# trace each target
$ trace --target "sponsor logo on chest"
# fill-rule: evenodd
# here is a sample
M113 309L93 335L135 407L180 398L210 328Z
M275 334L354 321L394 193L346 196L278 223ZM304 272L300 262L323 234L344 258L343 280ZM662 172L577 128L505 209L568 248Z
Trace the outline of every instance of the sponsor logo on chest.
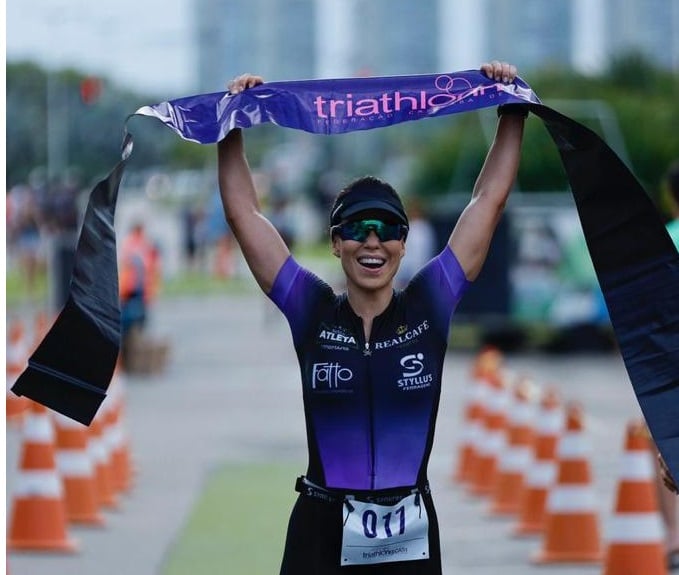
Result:
M428 320L425 320L412 329L408 329L407 326L399 326L394 337L380 341L378 341L373 344L373 348L376 350L386 349L392 347L400 346L411 343L430 328Z
M311 388L315 391L330 393L349 393L353 392L352 382L354 377L353 371L337 362L322 362L313 364L311 378Z
M327 348L340 349L357 348L358 344L354 335L345 329L339 326L329 326L322 324L318 333L318 340L323 347Z
M402 377L397 380L398 388L404 391L409 391L422 389L430 387L433 381L433 373L425 373L424 353L416 353L403 356L399 362L402 369Z

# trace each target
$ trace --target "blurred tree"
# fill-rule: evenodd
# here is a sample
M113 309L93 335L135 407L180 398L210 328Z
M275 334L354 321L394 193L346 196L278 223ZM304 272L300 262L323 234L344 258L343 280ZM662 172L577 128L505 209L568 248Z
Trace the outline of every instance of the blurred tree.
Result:
M47 138L48 112L58 114L66 119L62 145L67 149L68 169L76 169L85 183L96 180L106 175L120 155L125 119L140 106L155 102L149 98L122 90L103 78L93 78L72 70L53 71L50 80L57 88L59 97L49 99L54 108L48 111L48 72L33 63L8 63L6 68L7 168L6 182L7 188L24 181L35 168L47 166ZM132 164L146 167L155 166L202 167L213 157L212 150L184 142L172 135L161 123L146 120L142 129L132 131L135 141L135 151L131 160ZM137 124L130 122L131 128Z
M679 155L679 76L656 69L637 54L625 54L615 60L608 73L600 77L579 76L566 69L556 68L533 72L526 78L544 102L572 100L604 101L617 117L633 171L656 199L659 192L662 173L667 165ZM404 193L433 197L471 189L488 147L489 122L494 122L491 110L379 131L373 141L374 154L342 155L342 169L348 172L379 172L389 154L398 153L408 156L412 169L403 189ZM154 99L122 90L103 78L94 79L72 70L53 72L52 80L61 83L68 128L66 146L70 167L76 168L86 181L102 177L118 158L126 118L142 105L154 103ZM45 70L31 63L9 63L6 68L7 82L6 116L7 120L7 188L24 180L35 167L46 165L47 85ZM143 125L137 130L139 120L131 119L128 126L135 139L135 149L130 166L180 168L213 168L214 152L211 146L199 146L179 139L159 122L142 119ZM518 181L523 191L565 191L567 184L557 151L541 122L529 121L526 128L526 138ZM264 125L247 136L253 164L257 165L271 145L286 139L286 133ZM337 138L334 154L344 144L353 149L353 138ZM598 131L602 128L590 119L574 117ZM83 101L97 102L83 107ZM361 165L351 165L361 159Z
M608 73L600 77L579 76L566 69L553 68L531 74L526 79L544 103L556 102L557 109L566 101L571 100L604 102L614 112L622 134L632 170L655 200L659 198L662 174L667 165L679 155L679 76L655 68L637 54L625 54L615 60ZM488 147L488 142L484 139L481 121L488 110L453 118L447 126L434 135L423 145L409 187L411 193L434 196L456 191L467 191L471 189ZM559 192L567 189L567 180L556 149L542 123L538 121L528 121L526 127L525 142L518 180L520 190L527 192ZM602 127L590 117L579 118L575 113L572 117L602 135Z

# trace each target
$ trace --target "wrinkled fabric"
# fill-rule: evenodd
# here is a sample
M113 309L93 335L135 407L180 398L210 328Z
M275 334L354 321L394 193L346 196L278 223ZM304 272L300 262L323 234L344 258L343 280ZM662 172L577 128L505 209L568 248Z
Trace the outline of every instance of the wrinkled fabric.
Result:
M559 151L568 177L589 251L607 306L610 318L624 363L635 393L654 440L675 478L679 476L679 255L654 204L641 185L617 155L593 132L576 122L544 106L530 106L531 110L543 120Z
M379 128L399 123L459 113L505 104L524 104L544 122L560 154L568 177L592 261L598 276L628 375L655 441L674 476L679 478L679 257L659 215L645 191L623 162L596 133L541 103L529 86L519 78L511 85L498 84L475 69L447 74L265 83L235 95L225 92L191 96L140 108L135 114L157 118L182 138L202 144L215 144L234 128L248 128L265 123L326 135ZM106 348L111 341L117 346L119 313L118 301L112 302L111 282L116 274L115 257L109 257L116 241L104 235L108 256L96 261L107 269L102 278L86 273L95 255L87 242L78 246L72 293L63 313L71 317L82 316L83 330L75 324L59 336L69 343L63 349L75 351L91 330L102 340L101 361L111 363L95 377L82 368L88 359L70 359L67 365L53 354L39 359L55 371L28 369L35 381L47 378L47 385L65 384L70 391L86 389L88 383L104 394L103 375L113 371L114 360ZM77 396L65 395L54 409L70 411ZM115 171L102 183L106 189L118 188L119 178ZM87 211L85 230L91 227L87 222L101 215L100 210ZM99 194L96 203L111 201L111 195ZM26 376L20 390L29 396ZM105 214L112 220L114 209Z
M518 77L514 85L494 82L476 69L446 74L280 82L272 82L259 85L234 95L224 92L187 97L140 108L136 114L157 118L185 140L206 144L217 143L233 128L248 128L260 124L269 123L312 133L329 135L384 127L400 123L454 114L509 103L539 103L539 99L525 82Z
M129 136L124 139L121 160L106 178L98 183L90 195L78 241L67 301L53 325L28 361L28 365L11 389L15 394L25 396L86 425L91 422L104 399L114 371L120 347L120 310L114 218L119 188L125 165L132 149L132 140Z

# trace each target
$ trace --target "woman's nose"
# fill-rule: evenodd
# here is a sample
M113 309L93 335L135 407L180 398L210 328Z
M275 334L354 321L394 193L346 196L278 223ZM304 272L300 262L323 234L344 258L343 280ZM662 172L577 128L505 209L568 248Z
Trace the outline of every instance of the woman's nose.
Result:
M379 245L380 241L379 238L374 230L370 230L367 237L365 241L366 244L373 245Z

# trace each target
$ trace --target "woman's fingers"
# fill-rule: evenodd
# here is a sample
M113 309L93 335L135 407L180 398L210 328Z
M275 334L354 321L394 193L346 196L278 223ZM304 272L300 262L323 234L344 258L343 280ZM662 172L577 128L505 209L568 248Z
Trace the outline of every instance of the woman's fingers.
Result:
M489 63L485 63L481 65L481 71L484 72L486 76L498 82L509 83L513 82L517 75L517 67L507 62L501 62L497 60L494 60Z
M246 89L250 88L263 83L263 78L260 76L246 73L236 77L229 82L228 87L229 92L233 94L239 93Z

